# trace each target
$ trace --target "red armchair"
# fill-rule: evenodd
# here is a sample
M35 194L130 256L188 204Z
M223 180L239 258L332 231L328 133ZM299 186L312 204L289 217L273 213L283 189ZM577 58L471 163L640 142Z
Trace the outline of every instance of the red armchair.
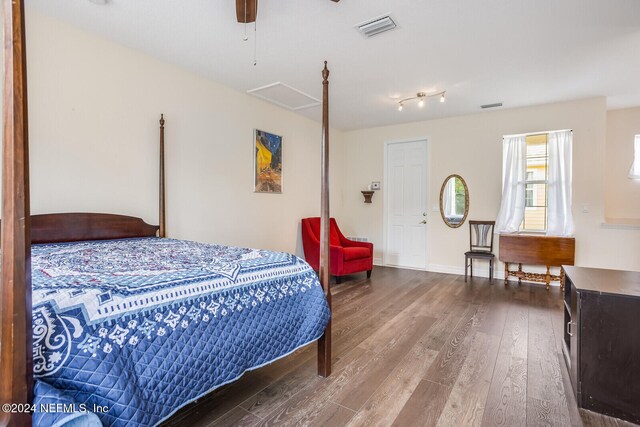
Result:
M370 279L373 266L373 244L366 242L358 242L347 239L341 232L336 223L335 218L330 218L330 273L336 277L336 282L341 284L341 277L348 274L364 271L368 272L366 277ZM319 271L319 255L320 217L306 218L302 220L302 234L303 246L306 260L314 270Z

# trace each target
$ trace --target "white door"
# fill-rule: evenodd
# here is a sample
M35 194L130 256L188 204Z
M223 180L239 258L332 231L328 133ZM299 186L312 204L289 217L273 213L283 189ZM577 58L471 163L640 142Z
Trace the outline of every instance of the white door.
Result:
M387 145L386 161L386 187L388 192L386 200L386 239L385 264L394 266L421 269L426 269L427 261L427 229L427 140L418 141L397 143L391 143Z

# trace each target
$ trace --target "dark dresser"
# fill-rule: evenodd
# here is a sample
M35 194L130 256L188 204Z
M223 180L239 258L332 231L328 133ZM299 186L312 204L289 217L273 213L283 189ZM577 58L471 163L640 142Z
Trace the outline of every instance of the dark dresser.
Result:
M566 282L564 293L564 329L563 352L570 376L573 389L579 407L634 422L640 424L640 272L634 272L565 266Z

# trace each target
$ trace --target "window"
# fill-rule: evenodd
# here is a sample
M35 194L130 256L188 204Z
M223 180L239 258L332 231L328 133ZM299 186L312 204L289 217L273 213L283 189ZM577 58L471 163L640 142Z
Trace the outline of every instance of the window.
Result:
M629 179L636 179L640 180L640 135L635 135L634 147L633 160L631 168L629 174Z
M524 218L520 227L521 231L545 232L547 228L547 198L548 176L548 138L547 134L540 134L538 135L531 135L526 137L526 169L525 192L525 208Z
M546 133L511 135L503 137L503 175L502 198L495 229L499 233L536 232L552 236L573 236L575 230L572 213L572 152L573 132L569 130L560 130Z
M533 185L530 184L525 186L525 206L528 207L533 207L534 195L534 190ZM526 182L529 182L533 180L533 173L532 171L528 171L526 175Z

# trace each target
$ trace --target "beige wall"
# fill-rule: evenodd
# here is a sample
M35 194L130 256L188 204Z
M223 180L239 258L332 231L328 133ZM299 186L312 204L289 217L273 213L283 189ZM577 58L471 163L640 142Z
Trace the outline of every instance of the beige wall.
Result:
M440 187L444 179L453 172L459 174L466 180L470 193L469 219L492 220L496 218L501 198L502 135L571 128L574 132L574 153L573 209L576 226L576 264L586 266L640 270L640 230L605 229L600 225L604 220L604 189L606 118L606 103L604 97L516 109L508 109L472 115L348 132L344 136L347 169L344 174L343 193L343 210L339 220L348 235L369 237L374 243L376 258L382 258L384 181L382 190L376 194L371 205L365 205L359 192L372 180L384 180L384 142L428 137L430 162L428 245L428 263L431 270L450 272L463 272L463 252L468 249L468 225L454 230L444 224L437 209ZM587 207L589 213L582 213L583 205Z
M157 223L158 121L161 112L165 113L167 142L168 232L170 237L299 252L298 225L300 218L318 214L320 202L320 124L127 48L105 41L35 12L27 10L32 213L81 211L110 212L139 216L151 223ZM284 136L284 195L253 194L252 140L254 126ZM339 156L334 156L334 183L339 171ZM342 133L333 130L332 142L339 145Z
M640 225L640 180L629 180L628 175L633 156L634 136L640 134L640 107L608 111L607 116L606 167L606 217L613 222L634 222Z
M157 223L157 114L164 112L167 118L168 226L170 237L301 252L298 230L299 218L317 214L319 203L319 124L150 57L108 42L28 10L28 49L33 213L64 211L105 211L141 216L149 222ZM611 124L606 148L607 119L614 124L623 111L607 113L604 97L579 101L509 110L343 133L332 131L332 209L347 235L368 237L376 244L376 257L381 258L384 181L371 206L364 204L360 192L373 180L383 181L383 142L428 137L430 156L428 259L431 270L462 272L462 255L468 244L468 228L448 229L440 219L437 204L441 181L451 173L460 173L468 183L471 200L469 219L495 219L499 205L501 181L501 139L504 134L574 128L574 207L578 265L640 270L640 230L602 228L605 214L605 170L612 170ZM252 193L252 129L256 127L284 135L284 195L268 195ZM637 204L625 217L639 216ZM605 169L605 147L608 155Z

